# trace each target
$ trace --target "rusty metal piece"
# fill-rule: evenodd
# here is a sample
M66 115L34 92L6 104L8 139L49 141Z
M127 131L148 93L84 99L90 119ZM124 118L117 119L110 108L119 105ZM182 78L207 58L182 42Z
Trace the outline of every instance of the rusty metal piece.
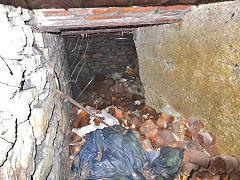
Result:
M100 124L101 123L97 120L95 119L93 120L95 125L95 126L99 126Z
M99 28L97 29L87 29L74 31L74 30L63 31L62 30L61 35L65 35L69 37L77 37L87 34L88 37L92 37L90 36L94 35L94 37L99 36L101 36L107 33L110 35L110 34L119 35L131 34L138 28L131 27L133 28L129 28L125 27L127 28L110 29Z
M74 105L81 109L98 120L99 121L113 130L121 134L123 134L122 132L118 130L111 126L101 119L94 114L84 107L68 96L58 89L56 89L56 92L64 98L66 99Z
M81 117L76 117L76 118L72 120L72 127L75 128L79 128L89 125L90 121L90 115L88 114L85 115Z
M184 161L192 164L199 165L199 166L207 168L209 163L209 155L203 152L193 149L187 149L184 153L184 159L183 159Z
M192 140L192 133L188 130L186 130L185 133L185 139L188 140Z

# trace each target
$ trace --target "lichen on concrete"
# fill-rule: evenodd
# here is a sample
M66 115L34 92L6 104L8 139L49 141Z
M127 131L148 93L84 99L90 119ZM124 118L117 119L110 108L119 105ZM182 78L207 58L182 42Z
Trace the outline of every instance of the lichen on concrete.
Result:
M183 22L176 24L151 27L139 28L135 35L135 41L139 58L140 74L143 84L145 84L145 91L147 95L147 102L152 105L157 102L149 101L153 97L148 90L149 85L159 95L163 96L173 108L182 113L185 117L194 116L204 120L209 131L213 132L216 136L217 144L222 154L228 154L236 156L240 159L240 100L240 66L240 1L228 2L211 4L194 7L185 16Z

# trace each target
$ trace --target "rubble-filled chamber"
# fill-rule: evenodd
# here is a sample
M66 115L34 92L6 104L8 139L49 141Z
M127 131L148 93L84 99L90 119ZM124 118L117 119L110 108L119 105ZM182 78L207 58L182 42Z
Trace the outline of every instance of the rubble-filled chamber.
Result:
M71 131L68 136L71 151L70 156L72 163L71 175L73 179L104 179L102 178L114 179L194 179L198 178L203 179L214 179L239 178L239 164L235 157L227 156L221 156L216 146L214 136L209 132L205 132L205 124L201 121L193 117L186 119L178 113L173 111L169 105L165 106L158 112L151 107L145 105L144 94L144 90L141 83L138 71L138 60L133 38L131 34L104 34L102 35L97 35L65 37L65 46L68 59L69 69L69 78L68 82L72 84L72 98L85 107L83 110L73 105L71 119Z
M98 83L101 86L106 86L99 82L109 79L115 79L113 80L121 79L121 73L124 72L127 66L134 68L137 72L137 56L135 47L132 35L128 34L106 34L102 35L89 35L86 37L82 36L74 37L65 37L65 43L68 59L69 68L70 72L70 79L72 86L72 92L74 99L80 102L88 98L88 88L92 87L93 85ZM108 90L106 88L100 93L106 94Z

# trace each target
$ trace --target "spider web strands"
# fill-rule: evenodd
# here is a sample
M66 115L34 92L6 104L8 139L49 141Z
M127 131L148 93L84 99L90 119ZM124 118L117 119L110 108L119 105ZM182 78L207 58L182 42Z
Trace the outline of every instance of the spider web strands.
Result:
M77 56L74 61L69 68L70 69L71 69L77 60L79 56L80 50L81 50L82 42L83 38L82 38L80 43L80 47L79 45Z
M81 67L74 82L75 83L76 83L79 77L80 73L81 72L83 67L85 66L86 62L86 58L84 58L84 62Z
M70 42L66 44L66 47L71 47L71 46L74 41L70 40L68 41ZM69 37L68 39L69 39L73 39Z
M82 94L92 82L98 74L102 69L103 68L100 68L90 81L88 83L80 93L76 99L76 101L80 98ZM111 59L110 57L106 63L108 63Z
M79 65L82 61L85 56L86 53L89 45L90 45L92 41L92 37L91 40L88 42L84 52L84 54L83 54L81 59L75 67L71 75L71 80L72 78L72 77L74 73L78 67Z
M88 83L81 92L76 99L76 101L80 98L82 94L92 82L100 71L100 68L98 71L94 76Z
M79 41L80 38L78 37L75 47L71 50L71 52L75 52L76 49L78 45Z
M74 50L69 51L70 53L71 51L71 53L75 51L77 46L79 46L78 49L77 57L75 58L73 63L72 63L70 67L68 66L69 67L65 69L70 75L71 73L70 71L73 66L77 60L78 59L82 44L82 40L83 38L82 36L80 44L78 44L79 40L79 39L78 37L77 44L75 46ZM69 37L65 38L61 38L61 39L60 43L62 40L65 41L65 50L67 47L71 47L74 42L72 39L73 39L72 37ZM71 78L66 82L60 84L65 84L65 85L71 82L73 82L73 81ZM62 62L60 69L60 73L61 71L61 70L64 65L63 66L64 62ZM54 44L57 45L57 44L58 43ZM67 55L69 55L68 52ZM80 89L79 86L78 89Z

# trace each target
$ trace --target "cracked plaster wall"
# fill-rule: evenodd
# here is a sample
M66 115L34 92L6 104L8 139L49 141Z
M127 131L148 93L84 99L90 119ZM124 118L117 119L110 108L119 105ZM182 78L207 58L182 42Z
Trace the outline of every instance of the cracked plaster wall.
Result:
M0 5L0 76L0 128L0 179L65 179L67 172L63 171L59 173L62 166L66 169L68 160L68 150L66 144L65 135L69 125L66 118L68 115L68 106L54 91L57 85L54 71L56 72L61 88L61 90L69 94L69 90L68 85L60 82L66 82L67 76L65 69L64 60L65 56L63 42L62 38L48 34L33 33L31 27L27 25L31 18L31 14L28 10L9 6Z

